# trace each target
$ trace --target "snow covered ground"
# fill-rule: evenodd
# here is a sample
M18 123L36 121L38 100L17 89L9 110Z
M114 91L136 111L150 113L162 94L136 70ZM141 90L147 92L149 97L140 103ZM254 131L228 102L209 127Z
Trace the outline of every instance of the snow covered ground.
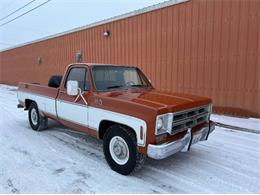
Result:
M66 128L55 122L51 122L48 130L41 132L32 131L29 126L27 119L27 112L16 108L16 88L5 85L0 85L0 193L260 193L260 134L249 133L222 128L218 127L211 135L207 142L201 142L193 146L188 153L179 153L169 158L159 161L148 159L147 160L142 170L130 176L122 176L112 171L107 164L104 157L102 149L102 142L85 135L73 133L70 129ZM250 120L236 118L235 120L242 124L250 123ZM217 115L218 119L224 117ZM260 125L257 121L256 125Z

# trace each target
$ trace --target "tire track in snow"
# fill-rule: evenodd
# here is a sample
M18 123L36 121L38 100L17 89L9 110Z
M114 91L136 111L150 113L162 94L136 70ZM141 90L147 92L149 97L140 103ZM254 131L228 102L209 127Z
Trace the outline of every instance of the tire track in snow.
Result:
M20 193L19 189L17 189L14 185L12 180L10 179L7 180L7 185L10 190L11 193L14 194L19 194Z

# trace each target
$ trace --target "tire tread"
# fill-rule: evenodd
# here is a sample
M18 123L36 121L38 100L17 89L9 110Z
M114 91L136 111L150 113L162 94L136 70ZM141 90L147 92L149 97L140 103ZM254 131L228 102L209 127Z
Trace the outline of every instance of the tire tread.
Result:
M106 139L107 134L112 131L118 131L125 132L132 141L133 144L136 149L136 153L135 164L134 169L129 173L122 173L125 175L131 174L141 169L144 164L146 157L144 154L138 152L137 147L137 142L135 134L129 127L123 125L119 125L117 124L108 128L104 137L104 139ZM112 166L111 168L113 169Z
M30 111L33 107L34 108L37 110L39 119L39 127L38 125L37 129L32 129L36 131L41 131L46 129L48 125L48 118L45 116L44 116L40 113L37 105L36 102L32 102L29 107L29 111L28 116L30 124L32 127L30 120Z

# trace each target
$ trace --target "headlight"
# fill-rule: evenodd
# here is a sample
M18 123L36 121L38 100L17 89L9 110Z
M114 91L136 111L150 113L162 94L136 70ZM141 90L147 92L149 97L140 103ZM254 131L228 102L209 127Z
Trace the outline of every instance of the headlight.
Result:
M158 120L156 126L157 130L161 129L163 125L163 121L162 118L158 118Z
M163 134L167 132L169 132L170 133L172 128L173 114L171 113L166 113L168 114L158 115L156 119L156 123L155 134L158 135Z

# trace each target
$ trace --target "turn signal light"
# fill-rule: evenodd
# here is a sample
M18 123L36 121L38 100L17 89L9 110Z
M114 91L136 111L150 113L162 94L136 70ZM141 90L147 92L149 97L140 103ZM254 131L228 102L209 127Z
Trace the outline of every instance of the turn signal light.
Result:
M157 135L156 137L156 141L155 139L156 143L159 143L166 140L167 136L166 132L165 134Z
M143 140L143 127L141 125L140 130L140 140Z

